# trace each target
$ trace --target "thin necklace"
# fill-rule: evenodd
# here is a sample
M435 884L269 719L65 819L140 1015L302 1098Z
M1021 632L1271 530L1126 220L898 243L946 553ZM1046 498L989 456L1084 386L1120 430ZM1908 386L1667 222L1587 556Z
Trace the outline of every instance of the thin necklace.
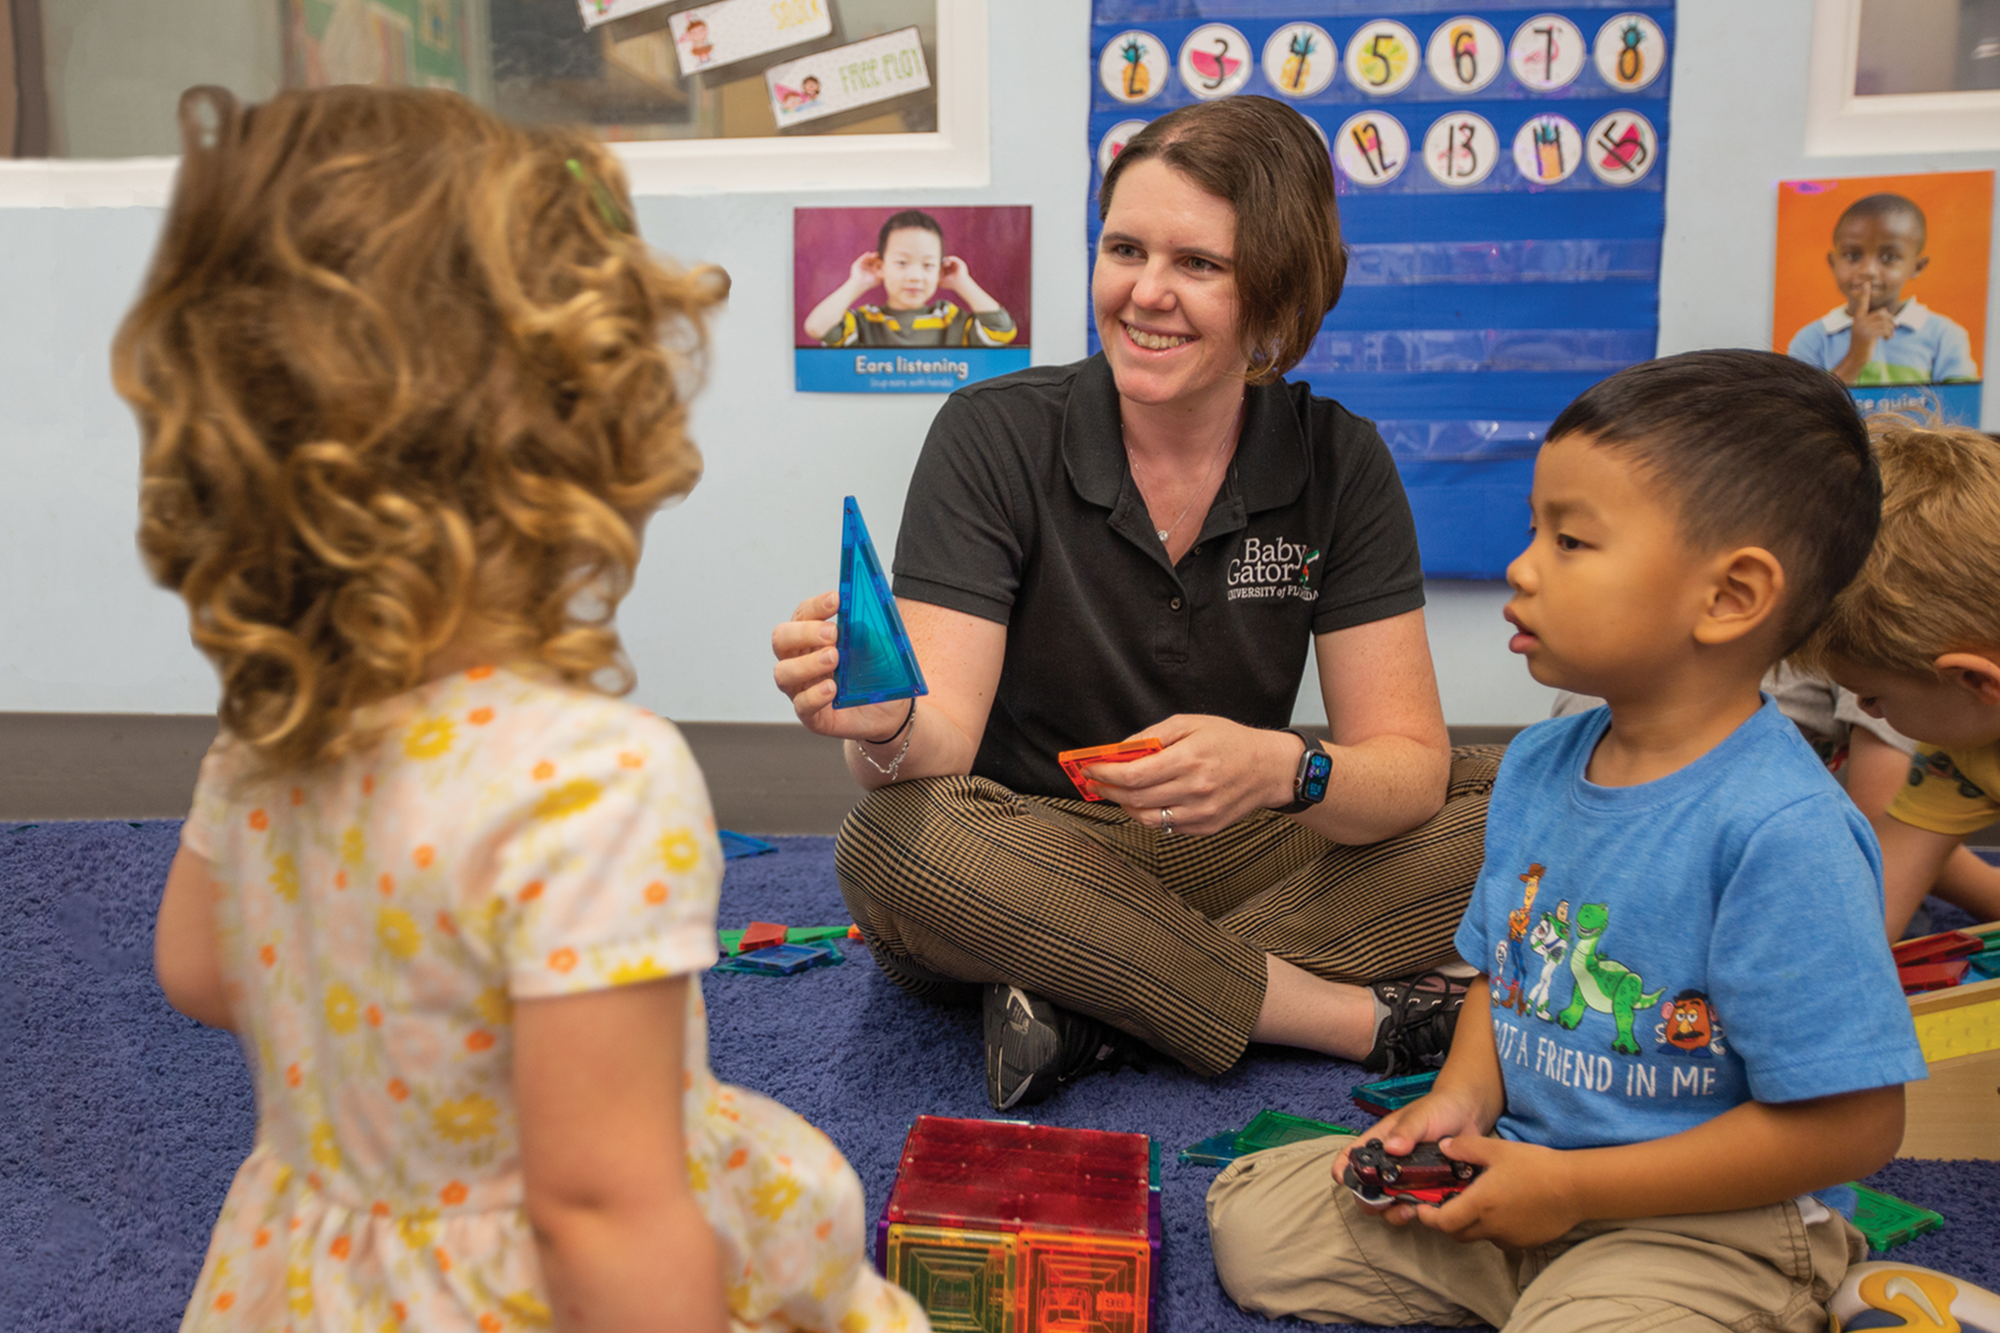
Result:
M1163 545L1167 543L1172 532L1176 530L1195 502L1206 491L1225 450L1238 431L1246 402L1240 400L1238 411L1232 418L1222 437L1200 484L1189 501L1166 529L1156 529L1156 536ZM1124 428L1121 420L1121 443L1128 457L1128 464L1134 473L1136 480L1138 470L1136 460L1124 438Z

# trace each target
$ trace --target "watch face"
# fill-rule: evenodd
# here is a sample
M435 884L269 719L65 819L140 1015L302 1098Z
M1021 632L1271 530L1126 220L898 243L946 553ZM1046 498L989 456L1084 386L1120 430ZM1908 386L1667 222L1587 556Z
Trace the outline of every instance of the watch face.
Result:
M1305 770L1297 795L1301 799L1317 803L1324 798L1332 767L1331 757L1315 746L1315 751L1306 756Z

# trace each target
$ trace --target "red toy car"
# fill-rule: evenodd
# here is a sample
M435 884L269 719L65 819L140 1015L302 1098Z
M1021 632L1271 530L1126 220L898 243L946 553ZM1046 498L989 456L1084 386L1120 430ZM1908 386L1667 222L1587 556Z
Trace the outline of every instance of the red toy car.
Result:
M1342 1180L1363 1202L1377 1206L1391 1201L1438 1205L1457 1195L1479 1174L1479 1168L1472 1163L1447 1159L1435 1143L1420 1143L1406 1156L1389 1155L1379 1138L1371 1138L1350 1152Z

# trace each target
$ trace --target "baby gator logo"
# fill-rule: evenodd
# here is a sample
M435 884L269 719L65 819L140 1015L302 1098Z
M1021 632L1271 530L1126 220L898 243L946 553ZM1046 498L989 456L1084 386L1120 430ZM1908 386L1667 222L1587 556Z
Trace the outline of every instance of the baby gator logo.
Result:
M1284 538L1266 539L1250 536L1245 538L1242 552L1230 560L1227 574L1228 600L1287 598L1313 599L1318 593L1312 585L1312 577L1322 558L1319 550Z

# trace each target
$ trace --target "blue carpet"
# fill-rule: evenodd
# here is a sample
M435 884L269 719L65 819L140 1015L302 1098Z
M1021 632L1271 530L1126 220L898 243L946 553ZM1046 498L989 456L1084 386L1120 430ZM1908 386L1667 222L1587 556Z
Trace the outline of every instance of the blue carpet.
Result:
M230 1176L252 1141L254 1112L247 1074L232 1038L203 1029L169 1010L150 976L152 920L178 826L159 822L0 827L0 1328L12 1333L174 1329ZM858 948L846 965L785 979L722 975L706 978L716 1073L780 1099L826 1130L852 1161L867 1188L870 1223L884 1200L904 1133L917 1114L986 1116L976 1014L920 1004L895 990ZM1178 1148L1246 1120L1265 1106L1360 1126L1365 1119L1347 1100L1356 1066L1260 1047L1232 1074L1205 1082L1170 1066L1083 1081L1031 1115L1049 1123L1150 1133L1162 1143L1165 1244L1161 1323L1170 1333L1267 1327L1229 1304L1213 1277L1201 1202L1214 1171L1175 1164ZM1893 1163L1870 1183L1946 1215L1947 1230L1897 1250L1896 1256L2000 1290L2000 1250L1989 1218L2000 1189L2000 1163ZM832 874L829 838L782 838L777 853L731 862L723 893L721 924L737 927L755 919L826 925L846 920Z

